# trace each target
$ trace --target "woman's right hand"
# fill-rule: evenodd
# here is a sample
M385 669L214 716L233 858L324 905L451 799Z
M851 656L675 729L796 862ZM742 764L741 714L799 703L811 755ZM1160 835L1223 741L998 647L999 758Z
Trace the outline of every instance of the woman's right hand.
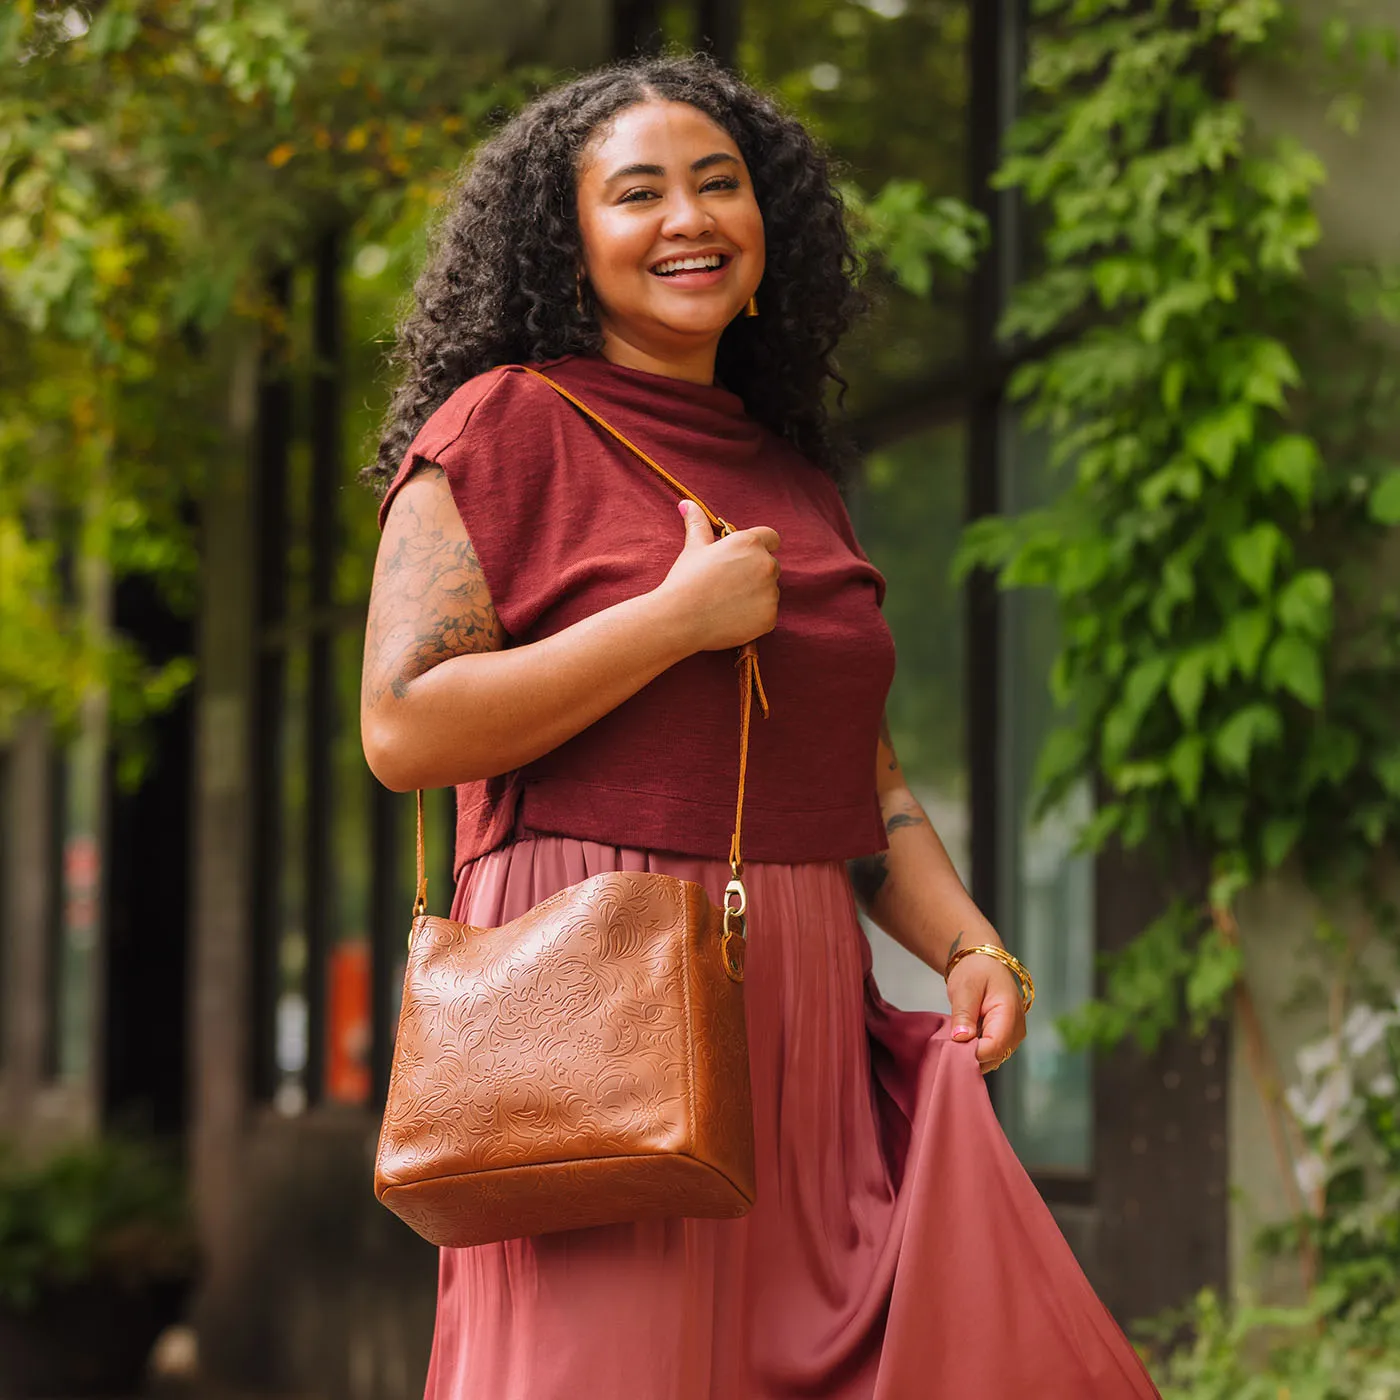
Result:
M694 651L734 649L773 630L777 619L780 565L774 555L780 544L778 533L769 527L752 527L718 539L701 509L691 501L682 501L679 507L686 523L683 548L656 595L673 606L679 626L688 634Z

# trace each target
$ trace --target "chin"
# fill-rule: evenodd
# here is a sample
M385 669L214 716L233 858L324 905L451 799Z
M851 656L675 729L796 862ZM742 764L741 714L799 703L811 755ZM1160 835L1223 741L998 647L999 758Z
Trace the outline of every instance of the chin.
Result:
M742 306L738 312L710 311L700 312L698 308L689 314L660 314L654 319L671 333L691 339L720 336L742 310Z

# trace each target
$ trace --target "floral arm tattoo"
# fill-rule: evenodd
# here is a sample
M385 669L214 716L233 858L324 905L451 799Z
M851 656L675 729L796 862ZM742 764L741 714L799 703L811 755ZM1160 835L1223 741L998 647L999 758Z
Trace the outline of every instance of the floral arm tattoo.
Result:
M467 653L497 650L504 645L505 633L494 609L480 561L469 539L459 530L448 532L423 499L407 491L397 500L391 522L393 537L377 562L374 595L367 621L363 681L365 702L377 705L388 692L402 699L410 682L447 659ZM416 476L445 476L440 467L425 462Z

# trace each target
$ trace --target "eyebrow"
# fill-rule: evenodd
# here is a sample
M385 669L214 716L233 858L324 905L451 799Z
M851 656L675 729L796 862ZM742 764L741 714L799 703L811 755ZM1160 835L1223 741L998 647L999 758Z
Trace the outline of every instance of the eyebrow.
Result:
M612 173L603 183L609 184L622 178L641 176L661 177L665 175L665 167L654 164L638 163L622 167ZM691 172L696 173L721 163L739 164L738 158L731 154L723 152L715 152L698 159L690 165Z

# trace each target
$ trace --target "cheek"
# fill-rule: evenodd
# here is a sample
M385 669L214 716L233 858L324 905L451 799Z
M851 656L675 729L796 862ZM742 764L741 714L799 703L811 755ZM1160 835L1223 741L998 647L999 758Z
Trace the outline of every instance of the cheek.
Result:
M765 230L761 213L756 203L751 203L741 213L735 224L735 239L751 253L763 257L765 250Z
M651 246L653 234L636 219L616 216L609 212L592 217L582 225L586 262L597 280L635 271L639 261Z

